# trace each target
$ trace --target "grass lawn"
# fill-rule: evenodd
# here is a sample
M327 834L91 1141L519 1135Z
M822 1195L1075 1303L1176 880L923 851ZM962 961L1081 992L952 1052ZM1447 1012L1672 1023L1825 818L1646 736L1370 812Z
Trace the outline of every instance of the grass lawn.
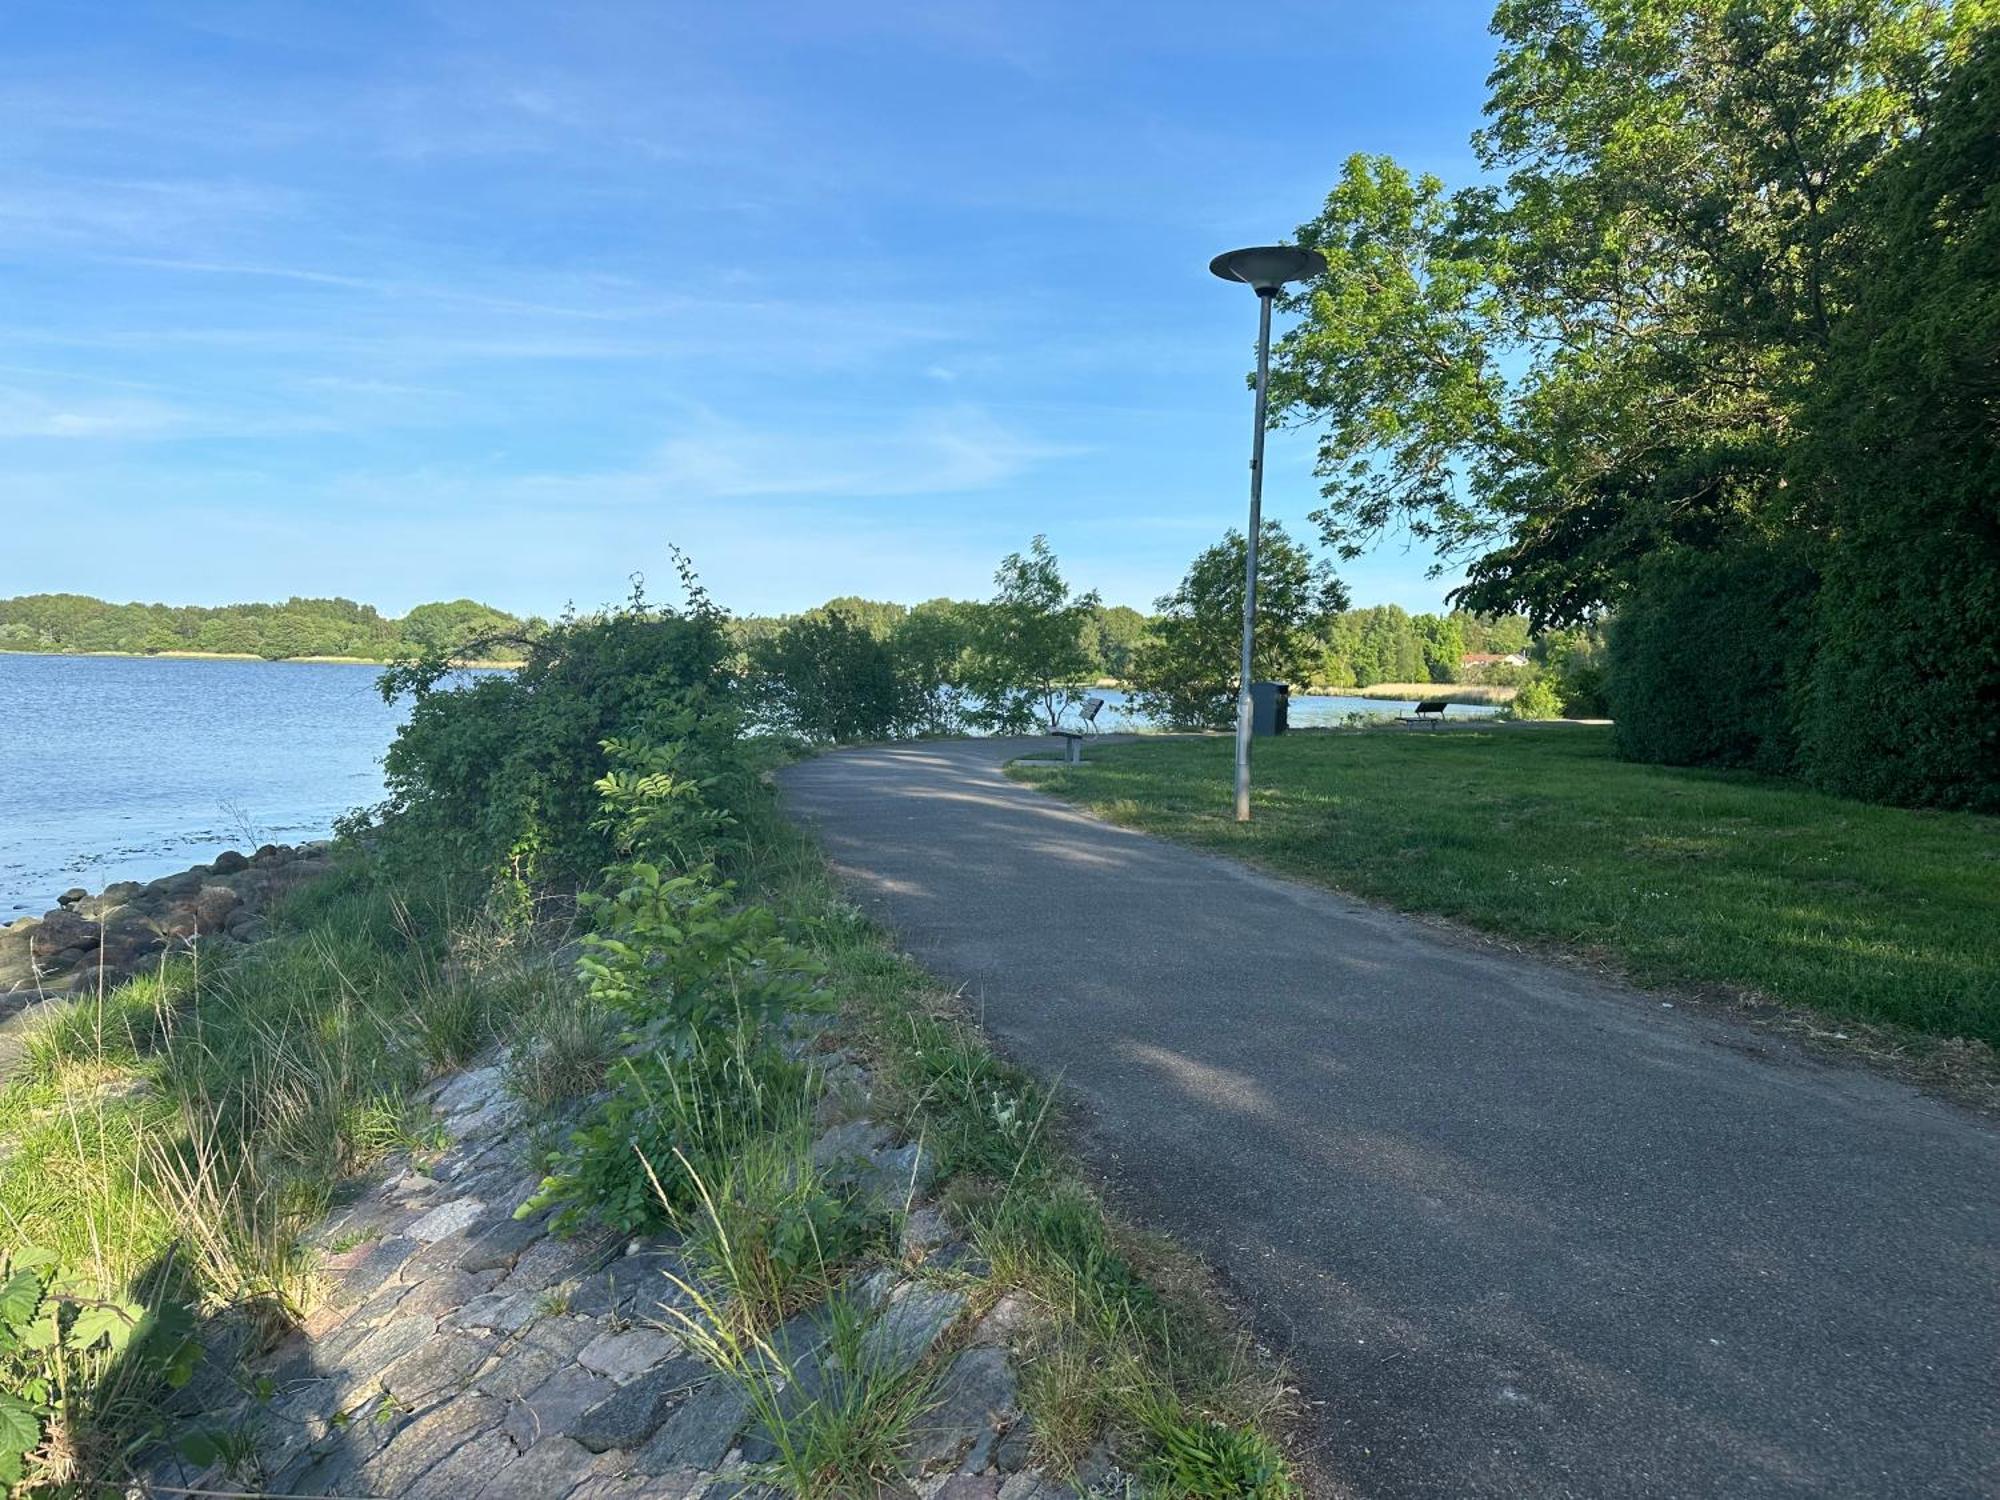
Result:
M1852 1018L2000 1045L2000 818L1876 807L1749 775L1637 765L1613 759L1607 728L1558 725L1485 731L1303 733L1257 744L1253 824L1239 828L1230 818L1232 742L1224 737L1094 746L1087 767L1015 773L1126 825L1251 858L1273 869L1410 910L1441 915L1509 937L1552 943L1610 962L1641 982L1715 985Z

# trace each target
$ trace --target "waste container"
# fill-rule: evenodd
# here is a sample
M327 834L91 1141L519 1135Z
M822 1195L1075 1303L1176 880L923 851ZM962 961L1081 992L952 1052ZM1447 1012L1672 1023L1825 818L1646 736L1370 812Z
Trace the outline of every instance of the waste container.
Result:
M1253 682L1251 686L1252 706L1252 736L1263 737L1284 734L1288 727L1289 684L1277 682Z

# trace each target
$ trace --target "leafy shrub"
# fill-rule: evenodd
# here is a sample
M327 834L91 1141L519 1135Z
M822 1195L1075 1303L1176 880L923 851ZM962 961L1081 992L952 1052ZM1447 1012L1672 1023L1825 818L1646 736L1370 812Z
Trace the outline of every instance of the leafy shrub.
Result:
M1807 482L1829 498L1834 538L1816 618L1821 640L1802 714L1803 760L1809 778L1831 790L1885 801L2000 810L2000 444L1995 441L1995 391L2000 389L2000 196L1993 192L1993 142L2000 131L2000 42L1990 36L1947 85L1931 127L1903 144L1868 189L1873 243L1858 257L1854 308L1841 325L1807 408Z
M1512 717L1522 720L1550 720L1561 718L1564 713L1564 702L1555 681L1545 673L1538 672L1531 675L1518 690L1510 705Z
M776 918L765 908L741 904L706 854L731 817L705 804L701 785L680 774L684 747L614 740L604 747L613 764L594 786L601 810L593 825L618 852L603 872L607 890L579 898L593 924L577 966L591 1001L619 1020L646 1050L612 1070L612 1093L555 1153L542 1187L522 1212L559 1203L558 1226L568 1228L593 1215L627 1232L658 1224L694 1203L698 1176L720 1175L747 1143L804 1113L809 1081L806 1068L783 1057L775 1044L788 1013L818 1004L811 984L819 965L778 933Z
M91 1437L114 1426L89 1408L116 1400L122 1391L151 1381L177 1388L189 1379L200 1351L186 1309L169 1302L154 1307L130 1298L102 1296L83 1282L59 1273L57 1254L44 1248L20 1247L0 1255L0 1489L25 1483L64 1487L104 1469L106 1455L89 1452Z
M1021 733L1040 725L1053 729L1066 709L1082 696L1078 685L1088 679L1094 665L1083 637L1101 602L1096 592L1073 594L1061 573L1058 561L1044 536L1035 536L1027 553L1008 554L995 574L997 590L992 600L967 611L972 622L967 685L979 703L975 717L996 732Z
M1562 716L1574 718L1609 718L1605 683L1606 671L1605 650L1602 634L1577 630L1550 632L1537 647L1543 662L1538 674L1550 678L1560 702Z
M959 731L964 725L967 653L972 643L977 613L974 608L947 600L933 600L915 606L893 626L888 643L903 695L904 729L916 734L947 734Z
M899 731L908 716L908 696L890 646L839 612L811 612L786 623L774 635L755 644L750 655L762 710L775 726L817 743L887 738Z
M711 804L727 807L749 795L749 779L736 755L736 693L723 617L684 568L689 603L683 611L649 604L638 590L622 608L594 616L564 618L531 644L519 671L465 681L453 676L448 659L434 655L390 670L381 678L384 697L413 693L412 713L383 760L389 797L376 813L380 852L393 863L512 875L527 883L587 883L613 854L593 783L607 769L606 743L628 737L682 744L688 773L705 782Z
M1606 683L1618 752L1627 758L1671 764L1741 766L1778 774L1792 769L1798 752L1794 699L1809 660L1816 576L1795 549L1771 542L1749 542L1719 552L1669 551L1647 563L1611 625Z

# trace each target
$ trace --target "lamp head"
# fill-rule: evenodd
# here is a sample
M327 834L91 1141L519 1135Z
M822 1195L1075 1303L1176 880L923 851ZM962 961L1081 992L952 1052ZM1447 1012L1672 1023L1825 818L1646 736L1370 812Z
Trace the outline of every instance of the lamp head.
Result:
M1210 262L1210 271L1220 278L1249 285L1261 296L1275 296L1285 283L1309 279L1324 272L1328 266L1324 257L1318 250L1303 247L1279 245L1243 248L1219 255Z

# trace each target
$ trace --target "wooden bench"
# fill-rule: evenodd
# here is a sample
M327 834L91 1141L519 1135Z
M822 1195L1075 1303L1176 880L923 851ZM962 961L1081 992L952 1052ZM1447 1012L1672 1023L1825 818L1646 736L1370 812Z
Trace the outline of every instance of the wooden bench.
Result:
M1448 706L1445 700L1426 700L1417 703L1412 717L1403 722L1422 724L1428 716L1437 724L1441 724L1444 720Z
M1051 732L1065 741L1065 761L1070 764L1081 764L1081 742L1095 731L1095 721L1104 704L1104 698L1093 696L1085 701L1080 710L1078 727L1074 729L1065 728L1058 725Z

